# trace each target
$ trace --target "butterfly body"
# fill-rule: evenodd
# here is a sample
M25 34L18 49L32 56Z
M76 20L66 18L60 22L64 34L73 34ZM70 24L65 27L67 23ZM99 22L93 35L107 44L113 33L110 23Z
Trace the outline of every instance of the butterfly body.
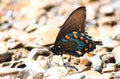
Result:
M66 54L66 53L71 54L78 57L82 55L86 52L90 52L94 50L96 47L96 45L101 45L101 42L100 41L96 41L92 40L92 37L88 35L85 31L85 26L84 22L85 24L86 15L86 11L85 7L80 7L78 8L71 13L71 14L62 26L60 31L59 32L54 45L51 49L51 51L55 54L59 55Z

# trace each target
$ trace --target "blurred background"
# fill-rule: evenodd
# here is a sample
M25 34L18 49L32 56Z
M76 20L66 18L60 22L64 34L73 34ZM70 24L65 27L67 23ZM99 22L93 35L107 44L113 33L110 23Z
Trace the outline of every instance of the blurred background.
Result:
M21 42L25 44L29 44L29 46L31 42L32 45L37 42L38 43L42 45L54 42L54 41L59 30L59 28L64 22L72 11L76 9L77 7L81 6L85 6L87 10L86 25L86 30L89 34L93 36L94 39L99 40L105 40L110 37L115 38L116 38L115 35L118 34L119 34L120 20L120 1L118 0L73 0L75 1L71 0L0 0L0 40L2 41L6 39L7 38L11 38L15 41L16 40Z
M95 77L93 76L98 73L102 75L100 79L104 78L105 79L113 79L113 74L109 73L109 78L107 75L107 77L96 71L100 71L103 73L116 71L116 67L119 71L120 66L119 64L117 68L116 63L120 64L120 10L120 0L0 0L0 71L0 76L7 75L5 74L9 75L8 72L14 72L16 71L6 70L5 69L1 70L2 67L10 67L14 68L17 63L21 63L23 65L22 66L19 64L21 68L28 67L31 71L27 70L23 71L19 74L20 79L25 79L24 75L28 77L28 73L29 73L31 78L26 78L29 79L35 79L42 78L45 72L44 72L47 67L48 69L48 62L46 62L47 58L50 54L49 50L44 48L39 48L43 45L54 43L55 40L60 28L70 14L72 12L77 8L81 6L85 6L87 11L86 16L87 14L86 21L86 32L88 32L88 35L92 36L94 40L101 41L102 41L103 45L102 46L98 46L96 50L91 53L87 54L88 59L83 60L79 58L74 59L76 58L71 59L70 56L66 56L66 59L71 60L70 62L72 65L78 67L78 69L83 70L87 67L89 62L89 68L90 67L94 69L92 70L96 70L94 73L92 72L91 77ZM64 74L65 78L63 79L66 79L66 75L67 70L67 74L76 73L76 71L72 69L71 71L70 71L66 69L62 68L57 71L58 72L57 76L55 71L54 73L51 67L52 74L50 71L47 77L50 77L46 79L62 79L60 78L64 76L62 75ZM53 56L56 57L52 60L57 62L58 63L62 62L63 63L58 56ZM5 79L15 79L18 77L11 78L8 76L3 78ZM116 74L119 78L120 78L120 71L119 73L118 71L118 75ZM36 74L40 76L37 78L33 78L31 77L36 77ZM53 64L53 66L60 66L57 64ZM79 77L75 79L82 79L83 77ZM88 76L88 79L97 79L95 78L89 78ZM22 61L18 62L18 61L22 59L23 59ZM72 79L76 77L71 78L67 78L68 79ZM65 72L65 74L59 71ZM57 77L53 78L53 75ZM86 75L84 76L85 77L90 75ZM26 58L25 61L23 58ZM92 64L91 66L90 64L91 62ZM107 68L108 66L108 69L104 69ZM82 75L77 75L80 76Z

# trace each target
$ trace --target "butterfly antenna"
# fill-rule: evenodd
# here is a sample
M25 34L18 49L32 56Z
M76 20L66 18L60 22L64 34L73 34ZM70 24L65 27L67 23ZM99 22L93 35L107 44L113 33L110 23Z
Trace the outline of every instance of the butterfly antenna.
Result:
M95 45L103 45L101 41L94 41Z
M41 45L44 47L48 47L54 45L54 43L49 43L51 44Z

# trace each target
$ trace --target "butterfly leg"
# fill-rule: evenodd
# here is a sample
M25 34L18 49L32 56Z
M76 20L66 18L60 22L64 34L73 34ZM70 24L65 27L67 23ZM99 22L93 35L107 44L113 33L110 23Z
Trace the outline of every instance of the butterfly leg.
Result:
M65 68L69 67L70 68L74 68L77 72L78 70L75 66L71 66L69 62L70 61L66 61L66 63L61 55L62 62L63 60L63 66L64 64ZM73 54L70 54L70 59L72 55ZM72 59L71 58L71 60L72 60Z
M69 67L72 68L74 68L77 72L78 70L75 66L71 66L69 63ZM71 59L69 60L72 60L72 56L73 56L71 52L70 57Z
M51 64L53 57L54 54L52 52L51 54L48 58L47 60L48 62L48 68L52 67L51 66Z

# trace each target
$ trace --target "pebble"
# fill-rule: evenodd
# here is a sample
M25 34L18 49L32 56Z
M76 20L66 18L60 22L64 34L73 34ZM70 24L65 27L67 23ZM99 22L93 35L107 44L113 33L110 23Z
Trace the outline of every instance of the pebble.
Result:
M0 63L7 62L12 60L12 54L8 52L5 53L1 54L0 55Z
M107 14L114 14L114 8L109 4L105 4L107 5L103 5L100 9L100 14L105 16Z
M17 41L10 39L12 40L8 40L7 44L6 44L8 48L12 49L13 48L19 48L23 47L23 44L19 42L15 42Z
M120 71L119 71L115 73L114 76L116 79L118 78L119 79L120 77Z
M12 65L12 69L20 69L19 73L2 76L0 78L7 79L97 79L119 79L120 77L119 66L120 68L119 44L120 44L119 37L120 32L119 27L120 23L119 19L120 15L119 5L120 1L102 0L101 1L97 0L83 0L79 1L75 0L76 1L68 0L67 1L61 0L54 0L50 1L48 0L44 1L40 0L21 1L17 0L17 1L2 0L0 3L0 38L0 67L9 67L9 69ZM87 22L85 23L88 34L92 36L94 40L100 40L103 42L103 46L97 46L95 51L89 53L85 53L85 55L80 57L76 57L68 55L63 55L62 57L58 55L53 55L53 57L51 57L51 51L49 51L50 47L44 48L43 45L45 45L49 44L53 45L60 28L66 19L73 10L82 5L86 6L87 13L86 20ZM7 71L5 70L0 72L2 74ZM91 25L90 23L89 21L91 21Z
M120 64L120 55L119 50L120 52L120 46L118 46L114 48L112 52L112 56L113 55L115 59L117 64Z
M119 29L120 25L116 24L118 25L116 25L113 27L113 31L112 31L110 36L112 39L117 41L117 43L120 39L120 35L119 37L120 32Z
M18 60L22 58L26 58L29 52L27 49L23 48L19 48L15 49L12 49L8 51L10 52L14 55L12 55L12 60Z
M107 68L103 68L102 70L102 73L113 72L115 71L115 64L113 63L108 63L106 67Z
M97 79L95 78L99 79L99 78L101 74L99 72L95 71L87 71L85 74L85 79Z
M68 75L66 75L65 79L81 79L85 78L85 72L81 72L83 73L79 73Z
M99 79L109 79L114 78L113 74L115 73L104 73L102 74L101 75Z
M98 21L99 26L113 26L117 24L116 19L115 17L101 17L103 18L99 18Z
M0 53L1 55L7 52L8 51L8 47L7 47L5 42L0 42Z
M105 64L110 63L115 63L115 59L112 54L108 54L104 55L101 57L103 62L107 63Z
M43 49L38 48L34 48L29 52L28 57L28 58L35 59L35 61L38 57L39 56L49 56L50 55L50 51L49 50L45 48Z
M35 24L32 25L32 24L28 26L25 30L25 31L29 33L36 30L38 26Z
M65 79L65 74L67 74L68 73L66 68L64 67L58 66L60 67L53 67L49 69L44 73L44 77L42 78L49 79L62 79L60 78ZM53 73L53 71L54 71L54 72Z
M99 55L96 54L95 56L91 57L90 61L91 61L93 69L95 70L99 70L97 71L101 70L102 62Z
M85 66L90 66L91 64L91 62L87 59L85 58L80 60L80 64L84 65Z

